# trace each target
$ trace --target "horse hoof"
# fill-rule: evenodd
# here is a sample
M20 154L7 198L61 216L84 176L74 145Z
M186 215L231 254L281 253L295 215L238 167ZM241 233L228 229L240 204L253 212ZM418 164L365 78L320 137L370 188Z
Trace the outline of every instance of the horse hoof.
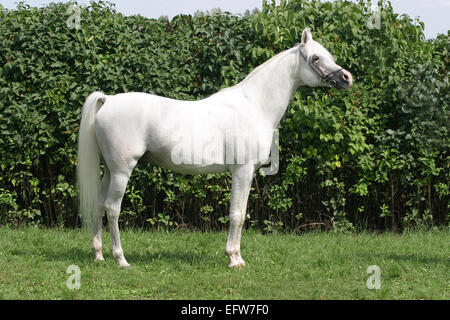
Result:
M124 268L128 268L130 267L130 263L129 265L126 261L119 261L119 267Z
M236 263L231 263L229 266L229 268L234 269L240 270L246 266L245 262L243 260L242 262Z

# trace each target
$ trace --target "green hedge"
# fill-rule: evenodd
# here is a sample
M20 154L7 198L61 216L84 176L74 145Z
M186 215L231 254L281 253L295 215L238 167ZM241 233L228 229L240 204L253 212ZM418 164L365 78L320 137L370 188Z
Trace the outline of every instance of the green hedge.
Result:
M355 78L355 85L348 91L302 88L296 93L280 126L280 172L274 176L256 175L249 201L247 226L269 231L279 230L302 231L319 228L347 231L355 229L399 229L449 224L449 108L448 51L449 33L425 42L422 22L395 14L389 2L380 1L380 28L370 28L368 21L372 15L369 3L329 2L299 0L279 5L264 3L262 10L241 16L220 12L177 16L172 19L148 19L141 16L128 17L116 12L112 3L98 2L81 8L81 29L69 29L66 23L70 16L69 4L51 4L42 8L34 8L22 3L14 10L0 11L0 224L24 224L78 227L75 175L77 137L82 105L86 97L96 89L111 94L129 91L142 91L179 99L200 99L240 81L254 68L275 54L294 45L305 27L311 27L315 39L322 43ZM141 162L132 174L124 201L120 223L132 227L190 227L206 230L227 228L230 175L182 176Z

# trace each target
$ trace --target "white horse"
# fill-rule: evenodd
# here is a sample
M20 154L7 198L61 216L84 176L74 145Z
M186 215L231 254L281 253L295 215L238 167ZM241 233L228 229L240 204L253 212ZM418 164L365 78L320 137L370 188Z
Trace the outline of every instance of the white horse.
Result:
M351 74L336 64L331 54L321 45L313 40L309 28L302 32L301 43L276 55L253 71L239 84L222 90L200 101L181 101L144 93L131 92L108 96L96 91L88 97L83 107L79 138L77 169L81 217L92 229L95 260L103 261L102 248L102 215L106 210L112 242L112 251L120 266L129 266L124 256L119 235L118 221L123 196L131 173L140 158L175 172L194 174L232 172L232 190L229 216L230 228L225 251L230 260L230 267L246 266L240 252L241 233L245 218L247 202L254 172L269 160L274 130L285 112L289 102L298 87L304 85L313 87L322 86L333 86L340 89L349 88L353 83ZM104 165L104 173L100 182L100 159Z

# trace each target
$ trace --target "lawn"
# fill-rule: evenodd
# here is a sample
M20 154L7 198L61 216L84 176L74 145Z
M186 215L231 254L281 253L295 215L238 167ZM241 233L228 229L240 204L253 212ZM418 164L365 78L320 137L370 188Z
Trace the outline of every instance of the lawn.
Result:
M132 267L124 269L119 268L111 254L111 247L108 231L104 233L104 262L94 262L89 235L80 230L50 229L27 227L17 229L0 227L0 299L278 299L450 299L450 230L419 232L409 232L402 234L387 233L379 235L369 233L357 234L309 233L303 235L283 234L264 235L254 231L245 231L242 238L242 254L248 266L241 270L230 270L224 251L227 233L203 233L186 231L166 232L123 231L121 235L125 256ZM70 290L65 284L71 275L65 272L71 264L80 268L80 288ZM373 275L366 272L370 265L378 265L380 272L380 289L368 289L366 282Z

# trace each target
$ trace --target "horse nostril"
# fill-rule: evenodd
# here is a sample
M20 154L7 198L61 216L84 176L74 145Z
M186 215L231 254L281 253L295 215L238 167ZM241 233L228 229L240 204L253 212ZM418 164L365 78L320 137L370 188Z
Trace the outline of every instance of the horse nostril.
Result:
M349 80L349 76L348 75L344 73L343 75L343 79L348 82Z

